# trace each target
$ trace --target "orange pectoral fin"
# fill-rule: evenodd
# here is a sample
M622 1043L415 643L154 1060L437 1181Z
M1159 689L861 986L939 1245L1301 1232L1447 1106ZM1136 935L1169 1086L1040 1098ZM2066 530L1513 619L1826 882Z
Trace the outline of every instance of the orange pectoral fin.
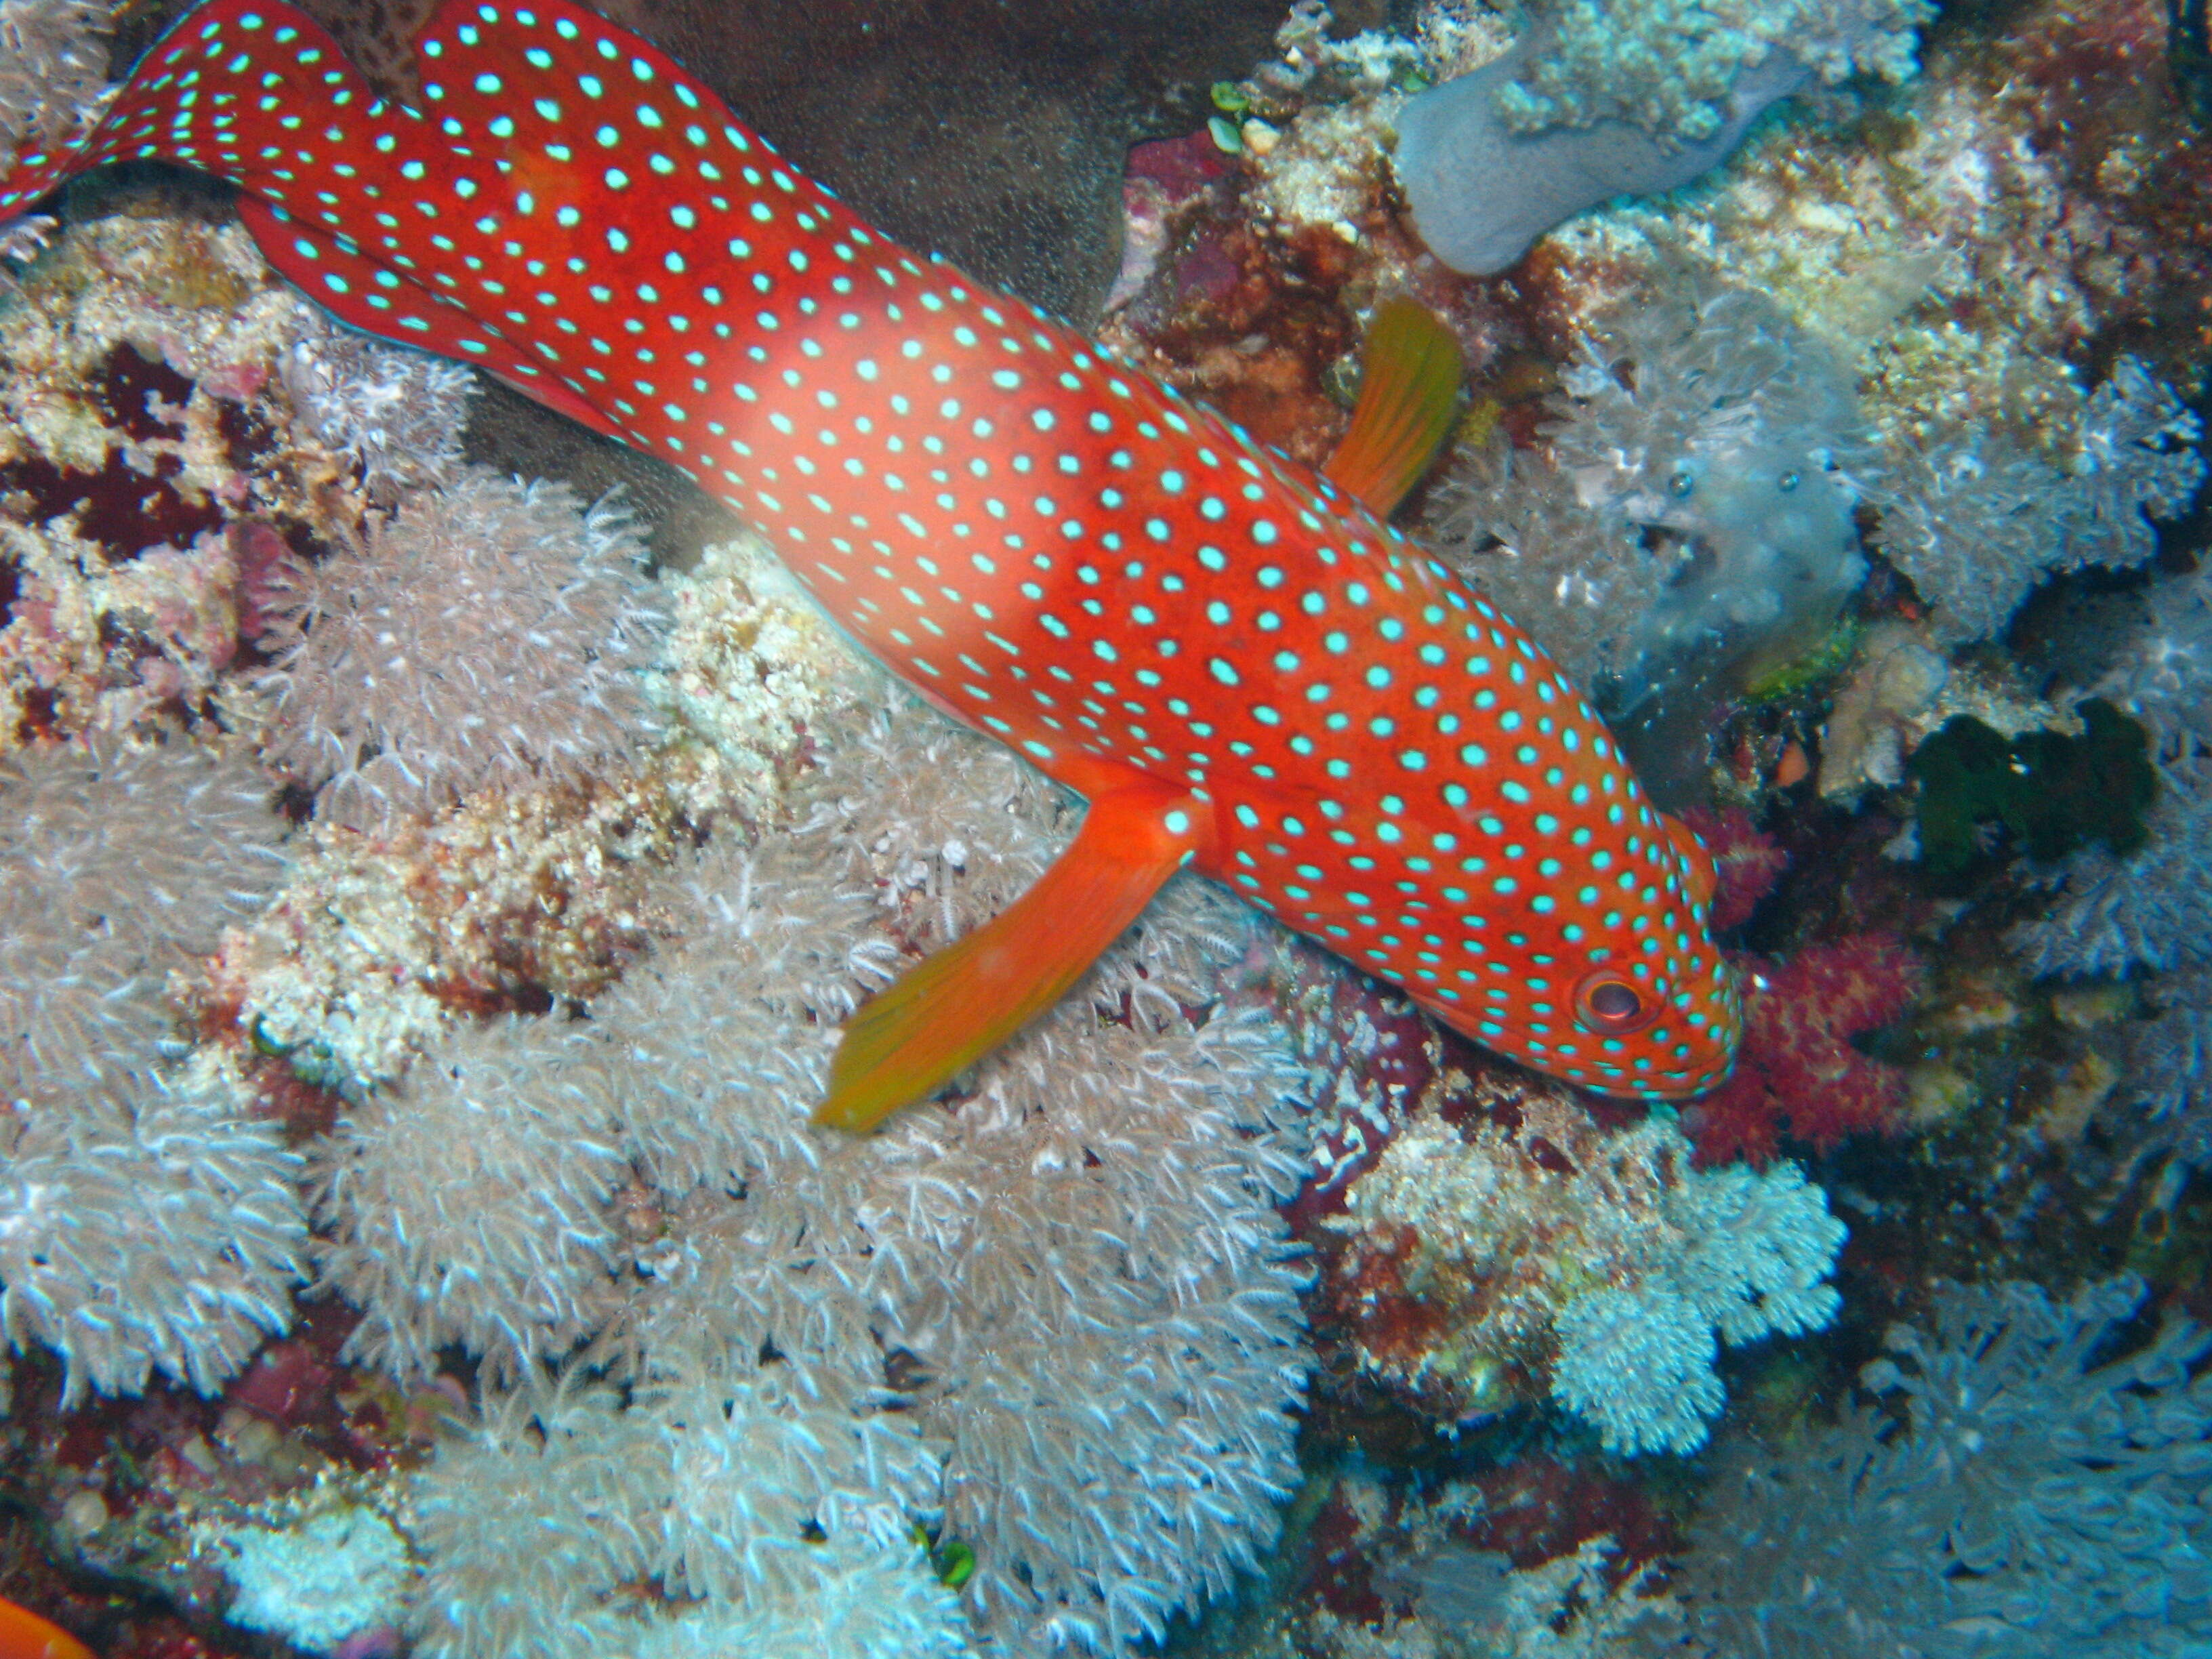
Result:
M0 1598L0 1659L94 1659L90 1649L54 1623L4 1598Z
M864 1133L897 1109L931 1094L1050 1006L1133 919L1199 845L1206 809L1180 792L1138 786L1095 798L1073 842L1032 888L993 921L921 963L865 1005L848 1024L831 1066L828 1096L813 1115L817 1123Z
M1360 389L1349 429L1322 471L1331 480L1367 504L1378 516L1387 517L1419 480L1452 428L1463 370L1456 340L1436 317L1410 299L1389 300L1378 309L1366 340Z

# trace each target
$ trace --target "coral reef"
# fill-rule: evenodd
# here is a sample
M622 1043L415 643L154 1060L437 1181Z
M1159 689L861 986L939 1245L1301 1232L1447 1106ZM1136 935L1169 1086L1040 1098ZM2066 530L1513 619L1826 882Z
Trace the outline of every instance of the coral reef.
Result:
M2042 448L2030 449L2002 433L1964 432L1894 454L1873 544L1908 574L1935 608L1930 624L1947 644L1998 633L2032 587L2054 573L2091 563L2121 567L2142 562L2157 550L2149 519L2172 520L2183 514L2205 474L2205 461L2195 452L2202 424L2137 359L2121 358L2106 380L2088 395L2072 430L2041 434Z
M1727 124L1729 93L1738 76L1773 56L1789 57L1832 84L1860 72L1900 82L1915 74L1915 31L1936 15L1930 0L1714 0L1689 7L1671 0L1631 0L1630 3L1601 4L1598 0L1566 0L1545 12L1534 64L1498 96L1509 125L1522 132L1609 120L1627 121L1690 143L1710 137Z
M1895 787L1905 780L1905 757L1917 735L1913 726L1935 704L1952 678L1949 665L1917 628L1887 620L1869 630L1860 642L1856 670L1836 694L1823 732L1818 788L1822 798L1855 800L1868 787Z
M1572 1098L1536 1083L1516 1088L1480 1078L1443 1112L1425 1107L1397 1127L1373 1168L1349 1183L1344 1217L1327 1224L1348 1240L1331 1267L1325 1296L1355 1334L1364 1364L1453 1418L1498 1409L1548 1371L1552 1396L1597 1428L1608 1450L1688 1452L1702 1443L1725 1395L1712 1367L1718 1339L1737 1346L1771 1333L1802 1334L1833 1318L1838 1297L1823 1281L1845 1233L1796 1168L1695 1172L1681 1132L1662 1120L1607 1133Z
M286 529L308 541L325 514L318 483L333 465L311 444L283 449L269 442L277 401L264 396L276 362L308 314L305 304L274 280L240 229L125 211L67 228L22 280L20 300L0 312L0 593L10 599L0 628L0 746L90 730L125 731L210 710L241 652L241 618L270 528L225 520L238 508L262 502L292 521Z
M1907 769L1919 789L1916 820L1921 860L1938 880L1956 877L1990 851L1997 830L2006 831L2012 850L2047 864L2094 842L2120 858L2136 849L2146 839L2144 819L2159 791L2144 729L2101 700L2090 699L2079 705L2080 733L2040 729L2008 738L1968 716L1955 716L1916 749Z
M1698 807L1683 814L1683 821L1698 835L1714 862L1716 878L1708 924L1717 934L1732 932L1747 922L1782 877L1790 862L1790 856L1773 836L1760 830L1748 811L1738 806L1721 811Z
M1460 567L1540 634L1578 680L1611 690L1607 706L1624 710L1652 700L1726 695L1729 675L1752 676L1812 644L1865 573L1850 516L1859 492L1852 471L1863 459L1850 390L1827 352L1754 293L1692 283L1607 313L1580 341L1544 430L1542 458L1497 456L1457 481L1449 521L1465 547Z
M98 106L107 70L106 33L110 26L110 6L102 0L0 0L0 165L4 165L18 148L59 140Z
M1730 0L1692 7L1660 0L1620 5L1565 0L1546 9L1503 54L1413 99L1401 118L1397 166L1413 216L1430 248L1454 270L1485 276L1509 270L1546 231L1611 198L1671 193L1723 162L1761 113L1816 79L1833 84L1860 70L1899 83L1914 74L1914 30L1935 14L1926 0Z
M2212 973L2193 965L2160 981L2154 993L2161 1008L2128 1029L2122 1043L2122 1065L2112 1104L2140 1109L2148 1121L2147 1146L2169 1150L2179 1162L2200 1170L2212 1164L2212 1088L2208 1088L2208 1060L2212 1060Z
M263 680L274 709L269 757L322 790L321 811L349 825L379 826L402 811L431 809L489 782L564 781L623 748L648 720L637 672L648 659L659 617L636 572L644 550L619 504L605 500L584 512L564 484L508 480L477 471L369 519L360 540L318 562L290 558L272 573L264 647L276 659Z
M278 374L302 426L330 449L353 462L370 503L388 508L410 491L449 484L462 468L462 431L471 401L481 388L472 371L458 364L333 329L318 331L310 327L278 362Z
M1897 1022L1915 1004L1925 985L1924 968L1911 951L1893 934L1869 933L1808 944L1780 963L1747 957L1736 958L1745 981L1745 1034L1734 1076L1686 1113L1699 1166L1709 1168L1745 1158L1762 1165L1774 1159L1784 1133L1825 1151L1851 1134L1900 1127L1907 1087L1901 1070L1857 1051L1850 1039Z
M646 693L668 720L713 749L723 764L715 784L749 819L773 816L783 775L792 768L802 732L865 695L868 677L838 633L759 538L749 535L736 541L708 544L690 569L661 577L671 622L660 656L645 675Z
M1249 925L1219 900L1171 894L1078 998L978 1071L957 1112L915 1112L862 1143L810 1128L835 1026L908 948L974 925L1023 888L1063 830L1060 800L998 748L905 705L827 716L814 769L793 780L785 804L801 828L768 830L755 847L727 836L658 884L649 907L684 924L592 1001L587 1023L550 1016L453 1030L368 1096L313 1152L331 1232L323 1277L366 1310L346 1352L405 1380L434 1375L447 1343L481 1355L486 1375L525 1379L574 1347L629 1376L759 1391L751 1436L866 1435L894 1398L932 1449L926 1479L884 1511L935 1516L976 1559L964 1614L1016 1652L1048 1639L1111 1650L1213 1595L1267 1537L1291 1476L1288 1416L1303 1375L1294 1271L1267 1200L1288 1191L1298 1171L1294 1119L1268 1127L1297 1075L1264 1028L1226 1014L1192 1025ZM686 1629L811 1630L800 1606L866 1607L872 1575L898 1571L932 1588L902 1526L896 1549L823 1557L858 1576L763 1613L723 1580L693 1585L659 1558L592 1571L544 1609L544 1643L585 1642L631 1581L657 1576L677 1602L706 1599ZM528 1496L525 1533L588 1527L568 1474L475 1472ZM508 1635L465 1620L426 1638L438 1652L502 1652ZM432 1580L493 1569L441 1532L427 1546ZM636 1401L606 1431L657 1446L672 1431ZM742 1478L717 1503L768 1504L765 1474ZM624 1502L661 1506L643 1471ZM567 1455L570 1437L551 1433L539 1456Z
M1931 1329L1893 1327L1886 1341L1892 1355L1863 1371L1862 1386L1894 1407L1857 1405L1781 1455L1741 1437L1725 1449L1674 1587L1691 1652L1762 1651L1785 1621L1791 1651L1822 1659L1993 1644L2008 1655L2161 1656L2185 1654L2212 1634L2212 1578L2203 1565L2204 1511L2195 1501L2212 1432L2212 1412L2191 1375L2207 1352L2207 1334L2187 1319L2168 1316L2147 1340L2134 1322L2144 1302L2142 1282L2122 1279L2088 1287L2064 1304L2031 1285L1938 1288Z
M867 1142L811 1127L836 1025L902 964L997 915L1064 846L1083 809L1002 750L886 692L751 537L694 533L641 470L635 528L582 510L611 477L466 372L337 331L270 275L217 198L113 177L1 234L0 647L0 852L38 876L0 902L13 1123L0 1164L0 1310L14 1345L0 1463L32 1518L0 1529L8 1590L128 1659L300 1648L342 1654L1299 1652L1321 1659L1747 1650L2151 1652L2197 1640L2202 1336L2108 1285L2063 1307L2023 1285L1921 1298L1929 1282L2144 1270L2194 1308L2206 1230L2212 779L2212 630L2197 423L2212 173L2160 63L2169 21L2156 0L1951 8L1909 84L1806 74L1829 24L1905 51L1917 6L1553 6L1511 50L1504 11L1474 0L1382 24L1307 1L1244 79L1165 95L1122 184L1132 223L1112 341L1294 454L1320 462L1340 434L1363 317L1407 293L1446 320L1475 377L1452 483L1410 505L1619 714L1711 850L1750 1007L1736 1079L1675 1121L1551 1091L1428 1028L1408 1006L1195 882L1177 881L1061 1009ZM1420 249L1389 173L1389 131L1473 69L1499 155L1626 133L1670 170L1734 155L1694 187L1582 213L1495 281L1462 280ZM20 115L9 19L98 46L67 0L0 0L0 128ZM1811 1426L1897 1312L1919 1322L1838 1427ZM452 573L500 558L495 520L548 546L457 612ZM2143 722L2148 747L2111 768L2075 763L2129 725L2063 712L2094 696ZM53 126L98 96L89 56L38 70ZM1061 178L1060 129L1015 127L1000 160ZM360 679L337 677L345 595L370 593ZM125 803L15 812L137 768ZM1769 84L1802 87L1801 118L1748 122ZM254 747L295 773L278 819ZM507 646L539 659L470 684Z

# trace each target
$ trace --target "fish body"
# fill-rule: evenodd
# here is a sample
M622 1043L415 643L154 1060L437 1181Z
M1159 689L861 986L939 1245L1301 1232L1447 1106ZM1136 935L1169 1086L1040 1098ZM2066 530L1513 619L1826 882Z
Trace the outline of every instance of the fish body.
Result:
M0 1598L0 1659L93 1659L91 1650L57 1625L9 1600Z
M1475 1041L1544 1071L1612 1094L1674 1098L1713 1086L1729 1068L1737 1029L1736 988L1705 931L1711 860L1645 800L1603 723L1533 640L1358 500L1030 306L890 241L775 154L674 61L570 4L446 4L418 40L423 109L379 103L315 25L282 4L213 0L163 38L92 135L70 154L22 157L0 198L4 215L70 173L111 160L160 155L234 180L242 212L272 264L349 324L480 366L534 398L683 470L754 523L851 637L939 708L1006 743L1092 803L1075 848L982 939L848 1037L849 1072L889 1066L892 1079L830 1115L857 1126L963 1065L1069 982L1174 870L1187 864L1407 993Z

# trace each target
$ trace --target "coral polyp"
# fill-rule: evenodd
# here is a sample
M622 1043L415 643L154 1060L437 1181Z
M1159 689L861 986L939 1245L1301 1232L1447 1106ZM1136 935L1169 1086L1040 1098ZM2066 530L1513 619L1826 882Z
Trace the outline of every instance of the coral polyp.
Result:
M487 782L560 781L626 746L651 726L639 675L660 621L639 580L642 549L619 504L605 500L584 511L564 485L504 479L479 471L368 518L359 541L320 560L289 559L270 575L264 648L276 659L264 682L274 709L269 757L324 792L328 814L345 823L379 825L402 811L430 810Z

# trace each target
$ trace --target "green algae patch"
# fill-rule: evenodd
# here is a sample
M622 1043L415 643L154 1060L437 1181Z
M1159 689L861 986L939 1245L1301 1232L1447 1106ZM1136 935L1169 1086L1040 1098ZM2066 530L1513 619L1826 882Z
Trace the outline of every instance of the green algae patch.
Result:
M1933 877L1948 883L1969 875L1996 850L1989 832L2001 826L2014 850L2041 861L2053 860L2094 842L2124 857L2146 839L2144 817L2158 790L2145 727L2100 698L2077 705L2085 728L2079 737L2044 728L2009 738L1970 716L1954 716L1914 752L1907 769L1919 788L1918 827L1923 865Z

